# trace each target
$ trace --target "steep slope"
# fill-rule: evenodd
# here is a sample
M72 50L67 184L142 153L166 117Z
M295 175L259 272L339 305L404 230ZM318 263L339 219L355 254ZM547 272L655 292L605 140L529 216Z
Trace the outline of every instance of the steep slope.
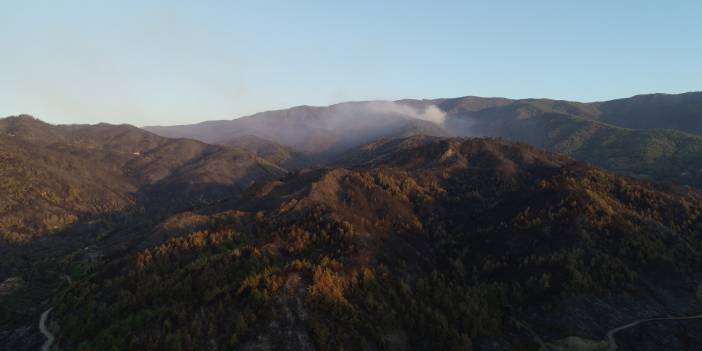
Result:
M0 184L0 232L3 239L23 240L65 227L83 217L125 210L134 206L143 207L158 202L157 206L146 209L164 211L198 201L208 201L225 197L235 193L255 181L274 179L285 174L285 170L242 150L231 147L215 146L191 140L163 138L131 126L93 125L52 126L28 116L0 119L0 173L2 177Z
M539 342L551 343L571 335L589 335L603 339L606 331L628 321L671 313L700 313L702 306L687 287L698 283L702 245L702 194L691 189L663 186L617 175L522 144L490 139L449 139L416 137L375 142L361 148L339 163L347 167L305 170L250 188L240 196L202 208L187 216L198 226L164 243L106 263L106 267L71 287L55 301L55 312L61 329L56 341L62 348L88 350L110 347L153 349L340 349L537 349ZM565 299L579 312L560 316L550 309L551 320L537 317ZM699 341L702 331L691 327L684 336ZM168 221L161 229L185 222L181 216ZM608 303L609 313L591 314ZM637 310L628 306L644 299ZM643 287L653 281L657 289Z
M137 191L137 185L127 177L114 171L111 166L104 166L88 159L48 148L44 148L18 138L0 134L0 237L7 240L20 241L51 231L60 229L78 220L79 216L123 210L134 203L134 197L129 195Z

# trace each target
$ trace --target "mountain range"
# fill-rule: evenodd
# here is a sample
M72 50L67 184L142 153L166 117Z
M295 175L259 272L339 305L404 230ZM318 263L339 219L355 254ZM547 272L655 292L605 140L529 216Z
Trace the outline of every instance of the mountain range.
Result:
M604 102L584 103L542 99L464 98L360 102L272 111L228 121L213 121L187 126L137 128L129 125L53 125L25 115L0 119L0 317L0 350L60 349L65 350L349 350L697 350L702 333L702 92L676 95L654 94Z
M661 181L702 186L702 162L699 157L702 146L702 91L677 95L661 94L642 95L604 102L586 103L544 99L518 99L467 97L449 99L384 101L343 103L326 107L301 106L283 110L265 112L228 121L210 121L192 125L161 127L146 127L147 130L166 137L187 137L210 143L226 144L243 135L251 135L277 143L324 163L352 148L381 137L392 138L420 134L438 136L481 136L500 137L529 144L594 164L620 173Z

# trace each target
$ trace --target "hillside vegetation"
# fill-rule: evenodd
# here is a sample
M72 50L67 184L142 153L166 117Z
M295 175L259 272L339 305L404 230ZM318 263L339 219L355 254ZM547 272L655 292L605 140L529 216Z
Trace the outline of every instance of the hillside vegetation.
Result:
M158 202L161 209L184 207L190 204L222 198L239 191L255 181L273 179L284 175L286 171L275 165L240 149L222 146L215 146L192 140L163 138L131 126L89 125L53 126L28 116L0 119L0 198L0 238L12 241L22 241L64 228L82 218L143 207L144 202Z
M193 218L210 218L206 225L106 265L55 299L60 327L59 345L78 350L138 348L159 350L236 349L484 349L496 342L503 349L532 349L539 346L520 325L528 309L579 294L599 294L619 290L636 292L645 276L659 275L682 281L701 268L702 194L690 189L661 186L617 175L525 145L490 139L446 139L417 137L376 142L359 149L334 168L299 171L279 180L255 186L238 197L200 209ZM536 329L536 333L552 333L578 324L577 316L566 325Z

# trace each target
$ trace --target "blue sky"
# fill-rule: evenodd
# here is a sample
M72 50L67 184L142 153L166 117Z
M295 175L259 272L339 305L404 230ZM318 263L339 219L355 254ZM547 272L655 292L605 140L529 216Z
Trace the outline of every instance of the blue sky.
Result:
M238 1L0 1L0 116L28 113L51 123L129 123L137 125L180 124L212 119L229 119L265 110L301 105L322 105L351 100L450 97L463 96L545 97L585 101L602 100L653 92L677 93L702 89L702 1Z

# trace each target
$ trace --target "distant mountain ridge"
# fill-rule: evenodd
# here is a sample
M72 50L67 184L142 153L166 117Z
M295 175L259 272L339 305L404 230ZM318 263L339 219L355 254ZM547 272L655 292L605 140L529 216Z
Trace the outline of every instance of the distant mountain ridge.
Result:
M634 129L673 129L702 136L702 92L690 92L681 94L657 94L639 95L626 99L620 99L592 104L602 113L597 119L604 122L623 127Z
M421 111L402 110L402 106L391 102L363 102L361 103L343 103L326 107L297 106L290 109L264 112L230 121L211 121L192 125L168 127L145 127L144 129L166 137L187 137L210 143L225 144L238 137L245 135L251 135L290 147L294 150L313 156L339 153L380 137L392 136L400 137L418 134L448 136L447 132L439 126L421 118Z
M435 136L481 136L500 137L529 144L574 157L622 173L662 181L670 181L702 187L702 91L682 94L660 94L638 95L630 98L588 103L545 99L527 99L485 98L472 96L446 99L418 100L406 99L393 102L351 102L322 107L299 106L290 109L264 112L234 120L204 122L193 125L165 127L145 127L145 129L164 136L193 138L213 143L226 143L239 135L251 135L277 143L296 151L328 161L341 155L344 151L376 139L402 137L421 134Z

